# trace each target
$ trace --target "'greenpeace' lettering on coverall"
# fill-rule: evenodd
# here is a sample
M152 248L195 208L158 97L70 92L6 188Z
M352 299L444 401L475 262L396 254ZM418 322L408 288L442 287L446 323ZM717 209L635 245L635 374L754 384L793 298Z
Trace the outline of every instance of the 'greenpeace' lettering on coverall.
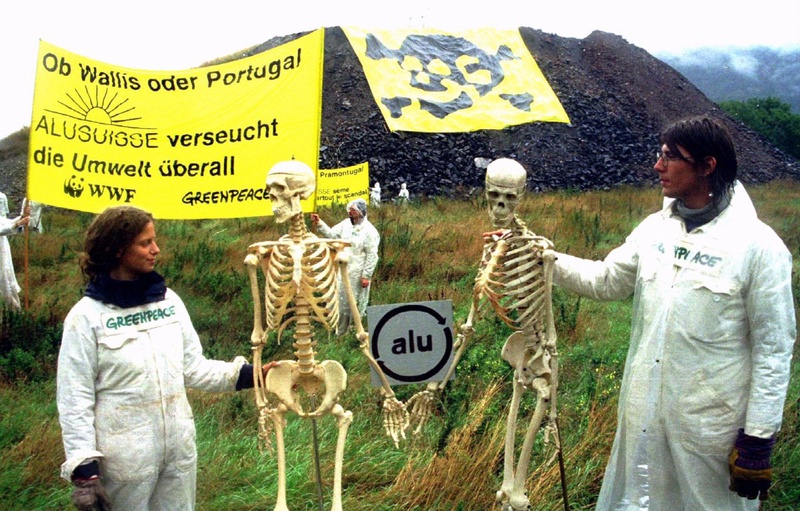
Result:
M185 391L186 387L218 392L234 390L244 359L238 356L233 362L209 360L204 357L199 339L181 299L168 288L164 300L135 307L121 308L84 296L66 317L57 373L57 400L66 458L61 468L61 476L69 481L74 469L87 459L100 458L102 481L116 510L143 511L150 509L190 510L194 507L197 457L193 416ZM147 501L155 488L151 502Z

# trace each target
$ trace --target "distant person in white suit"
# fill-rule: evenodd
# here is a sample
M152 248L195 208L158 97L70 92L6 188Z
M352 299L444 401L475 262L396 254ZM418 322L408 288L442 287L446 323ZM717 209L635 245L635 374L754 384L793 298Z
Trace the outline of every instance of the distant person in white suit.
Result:
M402 183L401 188L398 194L397 201L401 204L406 204L410 199L410 194L408 189L406 183Z
M381 199L381 188L379 182L375 182L374 187L370 188L370 206L380 207Z
M358 198L347 204L348 217L330 228L317 214L311 213L311 219L312 223L324 237L339 239L350 243L350 250L351 254L348 265L348 272L350 285L355 296L358 308L358 312L361 317L365 317L368 304L372 280L379 258L380 234L367 217L367 204L364 199ZM337 327L337 335L345 334L352 323L354 314L351 310L344 287L341 285L339 299L340 315Z

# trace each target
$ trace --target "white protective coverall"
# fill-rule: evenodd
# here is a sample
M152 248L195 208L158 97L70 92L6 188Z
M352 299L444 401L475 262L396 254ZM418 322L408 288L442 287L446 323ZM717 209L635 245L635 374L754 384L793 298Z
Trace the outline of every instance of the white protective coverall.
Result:
M370 205L374 207L380 207L381 199L381 190L380 183L376 182L373 188L370 188Z
M239 356L232 362L209 360L203 356L201 344L182 300L168 288L164 300L135 307L121 308L85 296L74 306L65 320L57 374L57 401L66 460L61 467L61 476L68 480L76 467L86 460L99 458L102 482L116 510L133 511L161 510L184 511L194 510L197 460L193 415L185 391L186 387L212 391L233 391L245 359Z
M369 221L365 215L359 224L354 225L349 218L342 221L331 228L321 219L318 226L321 235L328 238L340 239L351 243L351 254L348 265L348 274L350 283L357 302L360 316L364 317L368 305L371 285L362 288L361 277L371 280L379 258L378 251L380 240L380 236L377 230ZM338 334L344 334L351 323L352 317L344 288L340 283L339 297L340 317L337 329Z
M596 509L600 511L725 511L758 509L758 500L746 500L729 490L728 458L740 427L753 436L768 437L780 429L789 376L796 327L791 285L792 256L775 232L760 221L744 188L737 183L730 205L716 219L687 233L683 223L666 203L664 209L648 217L600 263L558 253L553 283L573 292L599 300L623 299L634 294L631 336L619 400L617 429Z
M16 309L21 307L19 293L21 289L16 278L10 246L7 236L17 234L17 229L13 226L19 218L9 219L4 216L0 220L0 271L2 271L2 275L0 275L0 295L6 304Z

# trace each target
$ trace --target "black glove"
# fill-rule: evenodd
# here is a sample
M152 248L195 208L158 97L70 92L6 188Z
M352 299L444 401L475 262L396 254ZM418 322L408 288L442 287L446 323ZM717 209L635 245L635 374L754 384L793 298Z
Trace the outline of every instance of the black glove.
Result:
M93 478L87 479L83 479L73 478L73 483L72 502L79 511L111 511L112 504L105 490L102 485L99 477L95 476Z
M764 439L745 434L743 429L739 429L738 435L732 452L729 458L730 484L729 489L735 492L741 497L745 497L751 500L758 498L763 501L768 499L768 491L772 481L772 471L770 459L775 440L774 437Z
M79 511L111 511L111 502L106 492L101 483L99 475L100 473L98 460L94 460L80 465L73 471L71 479L73 485L72 502Z

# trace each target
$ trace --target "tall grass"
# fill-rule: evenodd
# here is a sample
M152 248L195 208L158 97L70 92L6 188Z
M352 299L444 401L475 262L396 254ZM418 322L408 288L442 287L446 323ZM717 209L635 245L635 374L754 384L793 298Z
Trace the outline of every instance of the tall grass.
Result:
M318 336L318 359L339 359L348 371L349 385L340 402L355 415L347 440L344 470L344 508L350 510L491 510L502 475L503 430L511 392L510 369L500 358L500 349L510 331L489 314L476 324L476 333L432 420L418 437L411 438L398 450L383 434L378 393L370 387L369 371L353 336ZM4 510L62 510L70 508L68 484L57 477L63 457L54 398L55 362L63 317L83 292L76 258L91 215L45 211L45 234L28 236L28 309L24 312L0 310L0 506ZM603 302L582 299L556 288L554 298L559 340L560 366L559 409L570 506L574 510L593 509L615 428L617 398L629 333L631 301ZM482 242L480 233L491 229L482 198L467 201L427 200L403 207L390 204L370 209L370 218L382 235L381 258L374 280L372 304L448 299L452 300L457 324L465 319ZM159 270L185 301L209 357L227 359L248 354L253 309L242 261L248 243L276 239L283 232L270 218L252 219L158 222ZM274 457L260 453L256 441L256 418L251 390L229 395L189 391L198 429L198 510L216 511L273 509L275 502L277 471ZM585 257L601 258L662 202L657 189L622 188L603 192L579 193L567 191L528 195L519 213L532 230L553 240L558 250ZM770 511L795 510L800 499L800 370L795 363L783 425L773 457L775 480L769 503ZM800 186L794 181L748 187L760 215L783 238L795 257L794 294L800 307ZM312 432L310 423L289 415L286 436L290 509L317 508L316 476L311 454ZM554 447L539 436L527 485L535 511L564 509L558 464L553 458ZM329 507L336 430L332 418L324 417L317 424L325 508ZM25 237L10 238L20 281L24 281ZM290 341L270 348L269 358L292 358ZM319 212L329 224L343 218L345 212L333 209ZM420 388L402 385L394 390L405 400ZM532 411L533 397L526 396L520 414Z

